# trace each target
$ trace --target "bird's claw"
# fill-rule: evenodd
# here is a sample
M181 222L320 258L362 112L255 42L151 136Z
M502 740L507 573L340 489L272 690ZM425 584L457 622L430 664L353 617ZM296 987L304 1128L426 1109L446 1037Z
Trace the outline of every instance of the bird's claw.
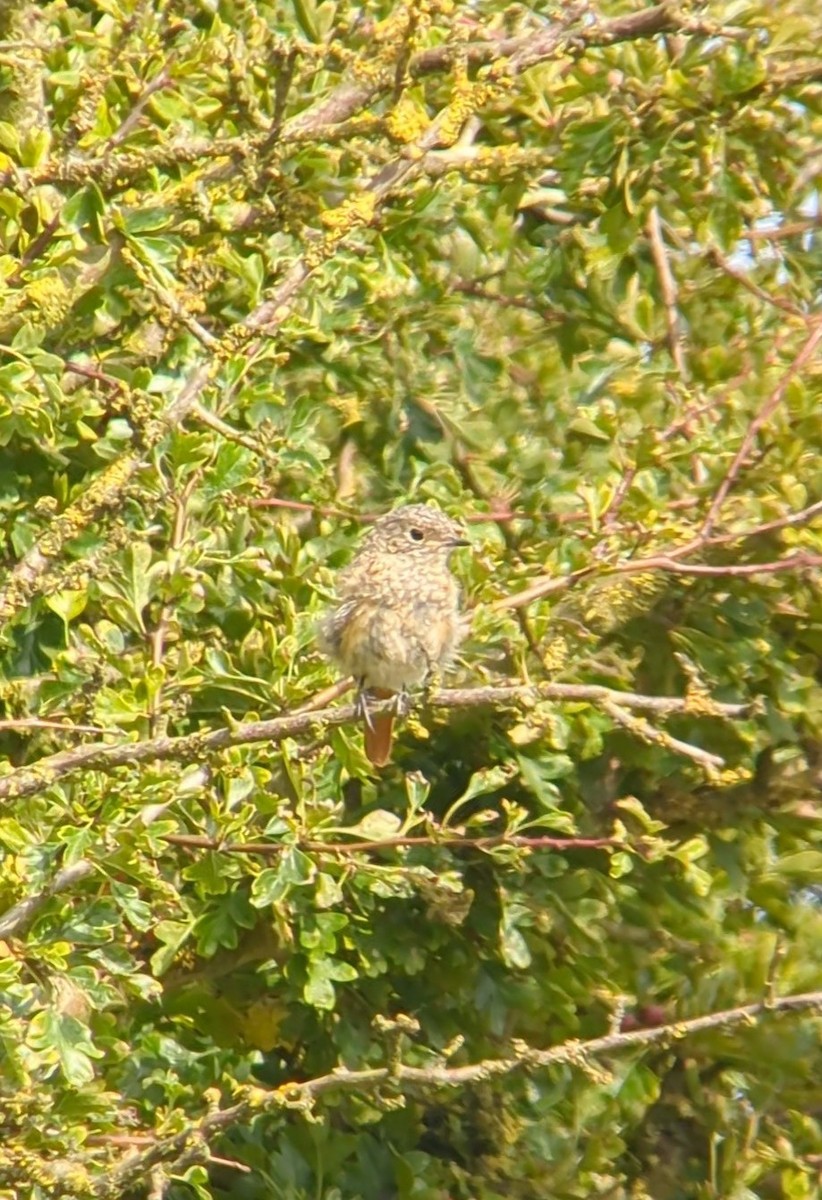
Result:
M367 729L373 732L374 728L368 704L368 690L361 684L358 689L357 696L355 702L355 715L362 720Z
M373 697L369 689L362 682L359 686L355 703L355 715L362 720L367 729L373 732L374 728L369 702ZM411 698L406 690L394 693L391 697L392 706L396 716L402 718L406 717L410 711L412 706Z

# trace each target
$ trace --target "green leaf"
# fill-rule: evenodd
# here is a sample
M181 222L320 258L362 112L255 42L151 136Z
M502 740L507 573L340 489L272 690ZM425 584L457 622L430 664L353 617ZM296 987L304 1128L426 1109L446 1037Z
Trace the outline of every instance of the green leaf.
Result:
M75 1017L49 1009L34 1014L29 1025L27 1044L36 1052L59 1067L71 1087L83 1087L94 1079L95 1072L92 1060L102 1058L104 1052L92 1044L87 1027Z

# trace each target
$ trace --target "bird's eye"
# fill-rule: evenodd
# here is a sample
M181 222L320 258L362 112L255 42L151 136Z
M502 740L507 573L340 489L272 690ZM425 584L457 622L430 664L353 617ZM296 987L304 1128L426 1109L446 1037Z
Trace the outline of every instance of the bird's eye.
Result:
M415 542L419 543L424 539L424 535L423 531L415 527L409 528L409 537Z

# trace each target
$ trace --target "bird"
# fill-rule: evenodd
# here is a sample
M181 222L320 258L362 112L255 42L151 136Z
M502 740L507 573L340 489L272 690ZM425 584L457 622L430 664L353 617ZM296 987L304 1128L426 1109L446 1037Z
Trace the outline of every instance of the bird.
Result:
M318 627L320 649L357 682L357 709L364 722L365 752L372 764L380 768L390 762L394 717L408 710L408 689L429 679L434 671L448 666L467 626L460 612L460 589L449 565L453 549L470 545L462 526L438 509L426 504L403 505L376 520L351 563L339 575L336 605ZM368 701L394 697L395 712L371 716Z

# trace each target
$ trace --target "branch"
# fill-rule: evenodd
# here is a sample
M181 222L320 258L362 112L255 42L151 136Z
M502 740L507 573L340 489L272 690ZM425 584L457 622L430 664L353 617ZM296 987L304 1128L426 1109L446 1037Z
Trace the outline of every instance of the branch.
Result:
M85 770L111 771L149 761L200 761L205 755L231 747L262 742L274 743L319 729L347 724L358 719L356 706L348 705L316 711L297 712L270 720L252 722L174 737L165 736L143 741L85 745L49 756L0 777L0 798L20 798L39 793L64 778ZM493 705L520 705L542 700L600 705L610 702L627 709L662 714L680 713L697 715L688 699L624 692L598 685L550 684L535 686L514 684L476 688L439 690L426 698L431 707L448 710ZM707 711L726 718L740 716L750 711L750 705L711 702L709 711L702 701L700 715ZM371 705L372 714L393 712L392 701Z
M170 844L196 849L212 850L216 852L266 856L275 856L295 847L307 853L334 856L381 851L387 849L421 847L491 850L505 845L519 849L549 849L564 852L569 850L614 848L628 850L632 847L616 837L586 838L582 837L526 836L503 834L483 837L427 836L401 836L344 843L328 843L311 840L299 840L295 842L229 843L202 835L169 834L162 836L162 840Z
M9 730L23 732L30 731L51 730L71 734L91 733L92 734L105 735L108 731L105 727L92 725L72 724L69 720L43 719L35 717L27 717L25 718L10 718L0 719L0 732Z
M157 91L164 90L172 85L172 78L170 72L170 59L146 85L134 105L117 130L109 137L106 148L110 151L118 147L128 138L139 122L143 112L150 99Z
M677 574L720 577L751 576L812 568L822 566L822 555L807 553L796 553L786 558L765 563L731 564L714 566L710 565L684 563L668 556L660 555L626 564L623 573L629 570L661 570Z
M408 73L414 77L449 69L459 57L464 57L470 66L477 67L509 60L513 72L519 73L538 64L555 53L570 36L570 21L577 19L587 11L584 5L570 6L569 21L564 25L552 25L540 31L509 38L498 38L491 34L484 40L465 43L449 43L421 52L412 58ZM573 34L574 43L585 47L608 46L617 42L648 38L683 27L683 21L676 16L669 4L665 3L622 17L581 27Z
M79 860L58 872L42 891L30 897L25 898L7 910L0 918L0 938L7 938L20 932L33 918L52 896L75 885L94 871L94 866L89 860Z
M791 302L777 295L772 294L757 284L744 272L736 269L715 245L708 250L707 256L711 262L748 292L765 303L769 304L786 313L803 321L807 321L807 314Z
M490 1059L455 1067L440 1065L413 1067L398 1063L372 1069L352 1070L339 1065L331 1073L305 1081L290 1082L273 1089L246 1086L238 1103L217 1112L211 1111L172 1136L155 1141L149 1148L126 1155L121 1162L93 1184L89 1194L97 1200L114 1200L133 1188L159 1164L167 1164L172 1172L178 1159L194 1144L205 1145L229 1128L262 1112L281 1113L288 1110L310 1113L323 1097L347 1094L371 1097L386 1086L405 1095L436 1093L526 1071L541 1070L560 1065L585 1069L590 1060L634 1050L641 1052L656 1046L670 1047L709 1030L752 1025L759 1020L784 1013L822 1010L822 990L782 997L667 1024L625 1032L614 1032L586 1041L570 1040L542 1051L519 1041L512 1043L513 1054L508 1058Z
M685 360L677 302L677 285L669 264L663 237L658 208L653 205L648 216L647 229L653 258L659 280L666 316L668 348L681 380L686 381L688 377L688 370Z
M549 849L564 853L572 850L615 849L634 851L640 849L614 837L576 837L564 838L546 835L526 836L505 834L479 837L431 836L399 836L376 840L328 843L310 839L285 842L229 843L217 838L191 834L162 834L160 839L168 844L196 850L206 850L222 853L274 857L294 847L306 853L336 857L393 849L420 847L441 847L489 851L502 846L525 850ZM95 871L94 864L85 858L58 872L40 892L17 903L0 916L0 940L18 935L28 926L38 911L57 893L69 889Z
M747 229L743 235L745 239L755 242L760 240L775 241L784 240L814 232L822 228L822 214L808 219L782 223L774 227L756 227Z
M550 575L540 576L525 589L494 601L489 607L491 612L524 606L553 593L566 590L593 574L606 578L611 576L656 570L685 575L700 575L721 577L752 576L819 566L819 556L802 552L775 561L759 563L715 565L689 563L683 560L689 554L718 546L750 539L785 528L804 524L822 512L822 501L818 501L801 510L748 529L695 538L662 554L654 553L645 557L627 559L623 562L599 567L594 565L578 569L563 576Z
M24 176L30 183L85 184L93 179L104 186L127 186L154 167L165 168L223 157L236 164L271 147L321 140L376 100L395 89L396 64L389 63L381 70L373 61L373 47L368 50L371 60L348 68L348 78L329 95L283 123L278 113L267 130L250 138L247 134L216 139L196 138L155 146L137 153L109 154L94 160L76 156L51 161ZM593 48L655 36L662 32L689 28L686 22L664 3L634 14L598 23L586 23L586 5L571 5L561 21L515 37L501 39L491 32L484 39L466 43L460 39L413 55L407 66L410 79L449 70L460 60L472 68L488 66L501 75L516 75L568 49ZM15 186L19 181L14 171L0 173L0 186Z
M740 473L758 433L783 401L789 384L813 357L822 338L822 319L817 318L812 324L805 342L783 375L778 384L751 422L739 448L714 497L700 532L700 537L703 542L710 536L725 500Z
M635 716L616 703L606 702L603 707L616 723L641 740L653 745L659 745L691 759L710 773L714 773L725 765L722 758L689 743L684 742L653 726L644 718Z
M747 530L716 535L712 535L706 545L715 546L737 541L746 540L785 528L803 524L810 521L814 517L822 513L822 501L818 501L805 508Z

